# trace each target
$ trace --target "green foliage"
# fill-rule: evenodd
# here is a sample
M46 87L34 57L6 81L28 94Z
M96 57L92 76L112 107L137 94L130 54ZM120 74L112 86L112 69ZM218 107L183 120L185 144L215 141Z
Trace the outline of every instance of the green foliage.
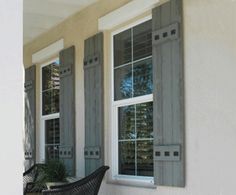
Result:
M56 160L50 160L43 169L43 173L45 181L48 182L65 182L68 175L66 171L65 165L64 165L62 161Z
M58 160L50 160L44 165L40 167L39 167L37 179L36 179L34 188L37 189L43 189L46 185L46 183L51 182L67 182L66 178L68 175L65 166L62 161Z

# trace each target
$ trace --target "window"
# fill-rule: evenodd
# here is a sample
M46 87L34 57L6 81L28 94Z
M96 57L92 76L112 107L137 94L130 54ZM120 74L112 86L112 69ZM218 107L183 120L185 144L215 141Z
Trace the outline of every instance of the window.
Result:
M60 60L56 59L54 60L43 65L42 64L41 73L41 98L42 102L41 113L43 131L45 136L44 143L44 148L45 152L44 157L46 161L50 160L51 159L58 159L59 157L60 132L59 113L59 97L60 89L59 66L59 61Z
M114 128L116 132L113 140L115 141L114 145L116 145L115 160L116 167L115 176L142 177L153 177L153 102L152 92L153 88L152 73L152 24L151 19L133 27L113 35L113 99L112 103Z

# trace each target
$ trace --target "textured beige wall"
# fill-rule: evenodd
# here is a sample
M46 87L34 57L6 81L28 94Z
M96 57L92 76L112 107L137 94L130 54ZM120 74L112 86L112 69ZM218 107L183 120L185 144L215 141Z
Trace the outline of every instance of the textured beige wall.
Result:
M236 76L236 26L235 22L236 14L236 0L184 0L184 29L185 91L186 129L186 178L187 184L185 188L158 187L156 190L107 184L102 185L100 194L107 195L127 195L131 194L142 195L234 195L236 183L235 177L236 173L236 157L235 153L236 143L236 108L235 104L236 94L235 74ZM126 0L100 0L99 3L93 5L82 12L75 15L49 32L33 42L24 47L24 62L27 67L31 64L31 54L47 46L51 43L61 38L65 39L65 47L72 45L76 45L76 124L77 156L83 156L84 130L84 118L83 113L84 109L83 88L83 68L82 64L83 56L83 43L86 38L97 32L97 19L114 9L130 1ZM107 135L110 130L110 116L108 103L110 100L110 31L105 32L105 79L105 130ZM82 158L77 157L77 175L82 177L84 165ZM39 102L39 91L37 91L37 102ZM109 143L108 137L105 135L106 143ZM107 154L106 161L109 161Z

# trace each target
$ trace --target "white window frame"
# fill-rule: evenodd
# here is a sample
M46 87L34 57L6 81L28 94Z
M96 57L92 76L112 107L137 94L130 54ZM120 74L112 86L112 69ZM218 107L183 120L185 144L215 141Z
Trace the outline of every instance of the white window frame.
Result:
M57 57L53 59L41 64L40 67L40 139L39 144L40 142L39 152L40 162L44 162L43 163L46 161L45 148L46 141L45 140L45 121L48 120L53 119L60 118L60 113L56 113L45 115L43 115L42 110L43 103L42 96L42 71L43 67L47 66L53 63L54 62L59 60L59 57Z
M124 184L129 185L135 185L139 186L140 182L142 186L142 184L147 184L147 188L154 185L154 177L123 175L118 174L119 165L118 156L118 108L122 106L125 106L137 104L149 102L153 102L153 94L144 95L142 96L136 97L120 100L115 101L114 98L114 50L113 37L118 34L137 25L141 24L153 18L149 15L145 17L136 21L135 22L117 30L113 31L111 34L111 99L112 97L111 106L111 114L112 112L111 121L111 128L112 126L111 136L112 140L111 141L112 146L111 155L111 164L112 178L112 182Z

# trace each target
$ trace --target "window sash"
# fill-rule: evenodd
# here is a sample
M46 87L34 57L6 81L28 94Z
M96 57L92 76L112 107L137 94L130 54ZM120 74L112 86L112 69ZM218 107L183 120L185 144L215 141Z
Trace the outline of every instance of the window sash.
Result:
M46 120L54 119L59 118L60 118L60 114L59 112L45 115L43 115L43 92L47 91L50 89L44 90L43 89L42 83L43 75L43 70L42 72L43 67L47 66L55 62L58 62L59 60L58 56L57 58L55 58L42 64L41 63L40 70L40 116L41 120L40 127L40 142L39 140L40 146L40 152L39 150L40 160L41 162L45 162L46 158L46 155L45 150L47 146L49 146L46 142L45 136L46 134L46 128L45 124ZM52 88L55 89L55 87Z
M133 63L131 64L150 58L152 58L152 55L125 64L114 67L114 44L113 40L115 35L120 33L130 28L132 28L149 20L153 18L150 16L148 16L130 25L120 29L116 31L111 34L111 120L111 129L112 129L111 133L112 153L111 151L112 165L112 179L114 180L129 181L131 180L135 182L142 182L152 184L154 183L154 178L152 177L146 176L124 175L119 174L119 162L118 147L119 143L118 130L119 126L118 116L119 112L118 111L119 107L142 103L151 102L153 101L153 94L148 94L136 97L133 97L125 99L119 100L115 100L114 85L114 74L115 70L128 64ZM144 139L147 140L153 140L153 138L148 138L150 139ZM133 56L133 51L132 54Z

